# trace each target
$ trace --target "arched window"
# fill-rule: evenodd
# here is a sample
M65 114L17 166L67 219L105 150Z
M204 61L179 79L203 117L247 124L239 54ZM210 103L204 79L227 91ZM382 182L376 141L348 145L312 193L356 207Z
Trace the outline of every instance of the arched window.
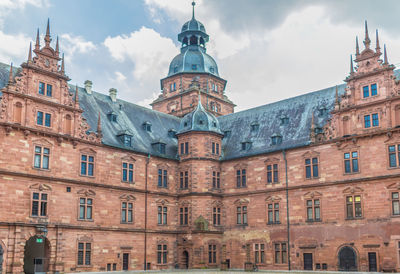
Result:
M205 42L203 38L201 36L200 41L200 45L204 47L205 46Z
M186 37L184 38L182 44L183 42L183 46L187 46L188 44L188 38Z
M72 133L72 119L71 115L67 114L65 117L65 134L71 135Z
M18 101L15 105L14 114L14 122L20 124L22 123L22 104L19 102Z
M197 45L198 43L198 38L197 37L193 35L193 36L190 37L190 45Z

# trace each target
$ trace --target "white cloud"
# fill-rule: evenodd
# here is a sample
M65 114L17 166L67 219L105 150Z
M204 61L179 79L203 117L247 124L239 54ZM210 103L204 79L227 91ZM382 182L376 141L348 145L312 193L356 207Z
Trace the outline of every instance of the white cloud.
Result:
M121 82L126 80L127 78L124 74L118 71L116 71L115 74L116 80Z
M14 62L14 64L18 64L24 60L28 58L29 42L31 39L23 34L9 35L0 30L0 41L6 41L6 43L0 43L0 59L3 62Z
M65 58L69 62L76 53L85 54L95 51L96 47L91 41L87 41L81 36L74 36L70 34L62 34L60 37L60 43L61 51L66 53Z
M160 76L165 75L172 57L178 53L178 49L174 44L171 39L162 36L153 29L142 27L140 30L133 32L129 35L125 35L113 37L107 37L104 42L104 44L108 49L114 59L120 62L128 61L132 62L134 67L132 72L134 77L138 82L140 86L147 87L155 87L154 83L158 83Z

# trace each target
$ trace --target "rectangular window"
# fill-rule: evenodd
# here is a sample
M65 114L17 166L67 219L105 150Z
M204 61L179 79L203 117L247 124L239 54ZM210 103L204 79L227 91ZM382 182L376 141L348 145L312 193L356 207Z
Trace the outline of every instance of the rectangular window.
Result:
M45 83L41 82L39 82L39 88L38 93L42 95L44 95L45 89Z
M397 146L398 148L397 154L396 152L396 147L395 145L392 145L388 147L389 159L389 166L392 167L397 167L397 155L399 156L399 150L400 145ZM399 161L400 159L400 157L399 157Z
M92 220L93 200L90 198L80 198L79 201L79 219L82 220Z
M122 181L127 182L133 182L133 164L131 163L123 162L122 165Z
M31 215L34 216L38 216L43 217L47 216L47 208L48 194L44 193L40 193L34 192L32 198L32 208Z
M347 219L360 218L362 217L361 197L360 195L355 195L353 196L347 196L346 199L346 213Z
M238 169L237 172L237 187L240 188L246 187L246 169L241 169L243 170Z
M268 204L268 224L279 223L280 223L279 218L279 203L270 203L272 204Z
M161 225L167 225L167 207L162 206L158 206L158 224Z
M51 125L51 114L47 113L45 113L45 125L46 127L50 127Z
M180 210L180 225L188 225L188 207L181 207Z
M45 147L37 146L35 146L34 166L35 168L48 169L49 169L49 161L50 149Z
M132 223L133 221L133 203L126 202L122 202L121 211L121 222L124 223Z
M247 223L247 206L238 206L237 209L237 224L246 225Z
M81 157L81 175L86 176L94 176L94 156L93 156L82 154Z
M213 210L213 224L214 226L219 225L217 226L221 225L221 208L219 207L214 207Z
M212 154L215 154L215 145L216 145L213 141L212 143Z
M392 214L395 215L400 215L400 207L399 196L399 192L392 192L391 196L392 200Z
M209 264L216 264L217 261L216 256L216 245L214 244L212 244L208 246L209 262Z
M353 152L349 153L344 153L344 163L345 173L349 174L350 173L355 173L359 172L358 156L358 152Z
M372 84L371 87L371 96L376 96L377 94L377 84Z
M287 262L287 247L286 243L275 243L274 246L275 260L275 264L286 264Z
M369 86L364 86L363 89L363 97L365 98L369 97Z
M366 128L370 128L371 126L370 115L365 115L364 118L364 127Z
M264 264L265 262L265 245L263 244L254 244L254 252L255 264Z
M167 170L159 169L158 170L158 187L160 187L167 188L168 186L168 174Z
M219 145L220 144L216 143L216 155L217 155L221 154L219 152Z
M215 189L219 189L220 187L220 172L213 171L212 173L213 175L212 182L214 190Z
M185 142L185 154L189 154L189 143L187 142Z
M87 243L79 242L78 245L78 260L77 264L80 265L91 265L91 243Z
M379 125L379 117L377 113L373 114L372 115L372 126L374 127L378 127Z
M47 96L52 97L52 85L48 84L47 83L47 87L46 94Z
M180 146L180 153L181 155L184 154L184 143L181 143Z
M306 201L307 209L307 221L320 221L320 201L319 199L316 199L312 200L308 200Z
M167 262L167 245L163 244L159 244L158 246L157 244L157 263L160 264L166 264Z
M314 178L318 178L319 174L318 163L318 158L316 157L312 158L305 159L305 168L306 178L309 179Z
M188 171L184 171L186 172L180 172L180 188L183 189L188 189Z
M270 164L272 165L267 165L267 183L275 183L279 182L278 171L278 164Z
M39 111L37 113L37 125L43 125L43 120L44 116L43 112Z

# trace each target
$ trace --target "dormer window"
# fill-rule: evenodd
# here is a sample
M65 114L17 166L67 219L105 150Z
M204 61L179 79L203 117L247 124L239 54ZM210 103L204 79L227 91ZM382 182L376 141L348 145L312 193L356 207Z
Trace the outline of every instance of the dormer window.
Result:
M174 68L174 73L177 73L178 71L178 67L176 65Z
M192 64L192 70L197 70L197 65L196 64Z
M289 123L289 118L287 117L282 117L281 120L281 125L288 125Z
M159 153L161 154L165 154L166 152L166 144L161 142L155 142L157 143L153 143L152 145L155 150Z
M323 132L323 128L319 127L315 127L314 131L316 135L317 134L322 134Z
M117 122L117 114L114 112L109 112L111 113L107 113L109 114L107 115L110 121L113 122Z
M271 136L271 139L272 145L278 145L282 143L282 136L278 134L275 134Z
M217 128L215 127L217 127L217 123L215 122L212 123L213 127Z
M259 129L259 124L257 123L252 123L251 126L251 132L257 132Z
M323 116L327 114L327 108L323 107L322 107L320 108L319 109L319 116Z
M248 150L251 148L251 144L253 144L249 141L246 141L241 143L242 147L241 148L243 151Z
M133 146L132 145L132 134L127 130L122 130L124 131L120 131L117 136L119 137L121 141L124 145L124 146L129 147Z
M202 125L203 125L204 121L203 123L203 120L199 120L199 124Z
M188 125L188 123L186 122L184 122L184 127L187 127Z
M214 73L214 68L212 67L210 67L210 72L213 73Z
M229 137L231 136L231 131L229 130L225 131L224 132L224 137L228 138Z
M170 129L169 131L168 129L168 136L171 138L175 138L176 136L176 131L174 129Z
M151 132L151 123L147 122L144 122L142 125L143 130L148 131L146 132Z

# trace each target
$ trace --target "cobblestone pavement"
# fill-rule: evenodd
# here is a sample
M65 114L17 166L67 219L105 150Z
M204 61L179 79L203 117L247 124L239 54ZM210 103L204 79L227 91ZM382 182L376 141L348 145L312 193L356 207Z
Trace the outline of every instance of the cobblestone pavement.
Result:
M251 271L236 270L222 271L214 269L201 270L195 269L197 270L167 270L157 271L153 270L145 271L125 271L103 272L86 272L92 274L103 274L107 273L114 274L123 274L154 273L166 274L179 273L183 273L200 274L204 273L209 274L223 273L226 274L237 274L244 273L242 274L256 273L277 274L281 273L312 274L342 274L348 272L326 271L273 271L261 270L253 272ZM363 274L367 274L380 273L378 272L352 272L351 273ZM84 272L79 272L82 273Z

